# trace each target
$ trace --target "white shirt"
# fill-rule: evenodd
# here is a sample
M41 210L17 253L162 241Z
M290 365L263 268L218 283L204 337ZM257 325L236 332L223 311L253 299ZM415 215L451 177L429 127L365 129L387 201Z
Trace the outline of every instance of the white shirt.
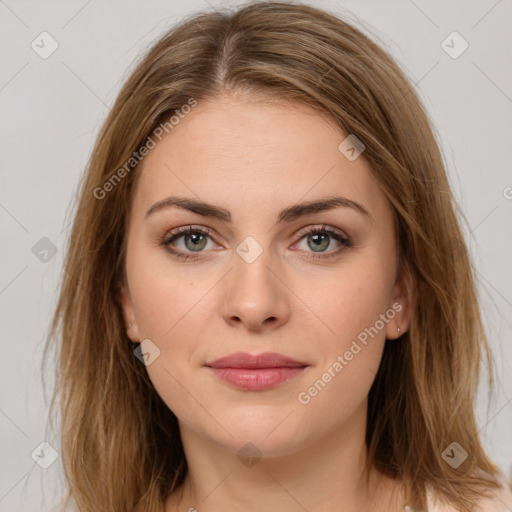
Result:
M502 479L503 488L489 491L493 496L493 498L482 498L473 512L512 512L512 486ZM458 512L457 508L438 497L433 493L431 489L427 489L427 508L428 512ZM415 512L412 507L405 507L405 512Z

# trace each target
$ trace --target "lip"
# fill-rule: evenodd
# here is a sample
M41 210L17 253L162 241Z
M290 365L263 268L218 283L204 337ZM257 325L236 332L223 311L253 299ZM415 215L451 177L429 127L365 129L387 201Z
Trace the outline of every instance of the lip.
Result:
M277 368L288 367L288 368L309 366L306 363L299 361L293 359L278 353L273 353L269 352L265 353L252 355L252 354L241 352L237 352L216 360L210 363L206 363L206 366L213 368L241 368L245 369L270 368Z
M216 360L206 364L218 378L240 389L244 390L255 391L269 389L294 378L301 374L309 365L303 362L298 361L278 353L267 353L252 355L248 353L238 352Z

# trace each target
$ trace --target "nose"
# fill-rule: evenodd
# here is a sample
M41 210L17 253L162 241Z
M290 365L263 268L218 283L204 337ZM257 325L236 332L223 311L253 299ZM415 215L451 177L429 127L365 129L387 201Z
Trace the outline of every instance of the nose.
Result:
M264 250L252 263L235 253L233 260L234 267L224 280L225 292L224 290L225 299L223 303L223 316L226 322L240 329L244 328L250 331L259 331L275 329L284 324L289 320L291 310L289 302L291 297L291 293L285 283L286 279L278 264L273 265L270 256L270 251Z

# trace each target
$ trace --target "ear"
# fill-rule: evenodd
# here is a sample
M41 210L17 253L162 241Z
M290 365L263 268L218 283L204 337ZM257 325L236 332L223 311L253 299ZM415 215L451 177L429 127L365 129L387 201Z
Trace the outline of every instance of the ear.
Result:
M122 312L127 334L131 341L135 343L139 343L141 339L140 337L139 330L136 319L130 292L128 287L125 283L118 286L118 297Z
M391 340L399 338L409 330L414 308L415 283L412 271L409 264L406 261L402 266L399 274L395 282L392 294L392 299L388 307L396 312L395 316L386 324L386 338Z

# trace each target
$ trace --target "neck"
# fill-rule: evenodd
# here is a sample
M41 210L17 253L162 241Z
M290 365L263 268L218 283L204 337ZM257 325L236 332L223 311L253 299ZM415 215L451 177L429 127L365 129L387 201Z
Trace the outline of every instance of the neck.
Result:
M180 430L188 467L187 477L182 487L172 494L166 504L166 512L188 511L209 512L221 510L266 511L270 512L288 510L315 512L343 511L348 512L397 510L403 505L399 484L372 469L368 473L365 463L367 454L365 440L366 408L352 417L349 424L335 430L327 431L321 439L290 454L278 457L240 460L237 454L200 436L180 422Z

